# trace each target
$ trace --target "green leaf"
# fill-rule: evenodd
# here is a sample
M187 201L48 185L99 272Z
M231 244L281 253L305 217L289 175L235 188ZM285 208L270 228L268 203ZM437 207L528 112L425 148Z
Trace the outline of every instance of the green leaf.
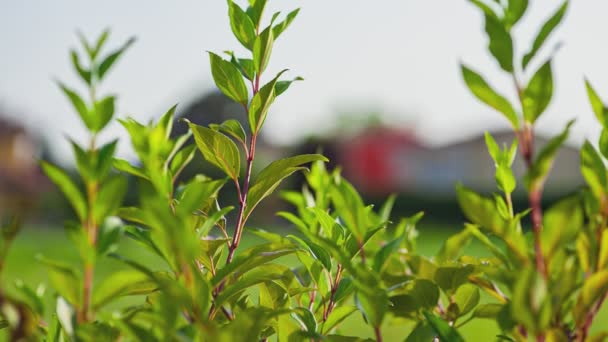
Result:
M552 255L560 248L576 240L576 236L583 226L584 215L580 196L577 194L562 199L546 211L543 216L543 227L540 238L542 250L547 260L551 260Z
M608 290L608 270L603 270L593 274L588 278L584 282L574 308L573 311L573 315L579 327L585 322L587 315L598 300L603 297Z
M514 26L521 18L524 14L528 6L528 0L510 0L508 3L508 7L505 13L505 21L508 25L510 27Z
M601 157L590 143L587 140L583 145L580 152L581 154L581 172L588 185L596 198L601 199L606 192L607 186L607 177L605 165Z
M194 135L197 146L206 160L224 172L232 179L237 181L240 173L240 154L236 145L231 139L220 133L208 128L194 124L188 122L188 124Z
M89 110L86 104L82 99L75 91L71 89L59 82L58 84L62 91L68 98L79 115L81 119L85 125L88 129L93 131L96 125L94 117Z
M71 304L77 307L81 304L81 295L80 291L81 287L81 280L79 275L74 270L75 268L71 266L39 256L38 255L38 260L47 266L49 279L55 290Z
M458 305L459 311L459 316L463 316L471 311L479 304L480 298L480 294L479 290L475 285L471 284L466 284L459 287L454 294L454 302Z
M448 342L463 342L465 341L455 328L451 326L444 320L425 310L423 313L426 319L431 326L435 332L435 334L439 337L441 341Z
M332 311L325 322L323 322L321 332L322 334L326 334L330 332L335 327L347 318L352 314L357 311L357 308L353 306L338 306Z
M297 77L291 80L282 81L278 81L275 86L275 92L277 97L283 93L290 87L293 82L305 80L301 77Z
M98 100L95 104L94 126L92 129L93 132L98 132L102 130L111 120L114 114L115 106L115 96L108 96L99 101Z
M523 111L524 117L527 122L534 123L545 110L550 103L553 93L553 77L551 65L551 60L549 60L538 69L529 82L523 93L522 102L523 100Z
M522 69L526 69L529 63L534 57L549 36L553 31L556 26L560 23L563 17L570 1L566 0L558 10L558 11L545 22L541 29L538 33L529 52L523 57L522 62Z
M493 90L490 86L479 74L463 65L461 65L462 74L466 84L473 94L481 101L500 112L507 118L514 128L519 129L519 120L516 113L511 104L507 99Z
M256 31L254 23L250 17L236 4L232 1L228 0L229 15L231 28L234 35L245 48L252 50L253 46L253 42L256 36Z
M107 29L102 32L98 38L94 48L90 49L87 49L92 60L95 60L108 38L110 33L110 29Z
M386 243L377 253L374 257L373 271L377 272L381 272L386 262L392 254L396 252L399 248L401 244L405 237L403 236Z
M61 190L71 204L80 220L84 221L87 214L87 206L83 195L76 185L72 181L69 175L64 171L58 167L44 161L42 161L41 164L43 170L46 174Z
M101 81L112 66L127 49L135 42L135 38L132 37L125 42L121 47L111 53L103 59L99 65L97 72L98 72L98 79Z
M253 286L265 282L283 279L287 275L292 274L291 270L286 266L274 264L257 265L254 269L246 270L246 273L240 275L231 283L225 286L221 293L215 298L214 304L218 307L222 305L235 296Z
M588 80L585 81L586 88L589 100L591 104L593 111L597 118L604 128L608 128L608 108L605 107L601 99Z
M390 309L395 316L402 317L411 317L412 314L424 309L432 309L436 307L440 298L440 289L435 283L427 279L417 279L405 285L405 287L396 295L389 298L392 304Z
M496 319L502 310L504 306L504 305L500 304L496 304L490 303L492 304L482 304L477 307L474 312L472 316L476 318L487 319Z
M149 177L145 174L145 170L141 168L131 165L128 161L123 159L115 158L113 161L113 166L118 170L135 176L144 179L149 180Z
M550 323L552 316L551 301L546 282L538 272L532 266L527 266L519 272L513 290L511 305L511 315L515 321L520 323L532 333L544 330Z
M486 14L485 17L485 30L488 36L489 40L488 48L491 53L499 64L501 68L507 72L513 72L513 42L510 34L505 27L496 17Z
M457 196L458 202L467 218L473 223L477 224L499 236L502 236L506 228L506 223L500 216L496 210L495 204L491 199L484 197L461 185L457 185Z
M253 182L248 195L244 218L247 219L253 210L261 201L272 193L280 184L287 177L297 171L306 169L301 165L319 160L328 161L324 156L316 154L301 155L275 161L270 164L259 173Z
M256 73L259 75L263 73L267 66L271 55L274 42L273 30L268 27L258 36L256 36L253 46L253 61Z
M231 136L245 146L246 146L247 138L245 131L240 122L234 119L224 121L221 125L213 124L208 125L211 129L218 130L223 133Z
M71 50L70 53L73 66L76 71L81 78L87 85L91 85L91 72L92 71L84 69L80 63L78 54L75 50Z
M255 27L259 27L261 22L262 17L265 6L266 6L267 0L255 0L254 2L250 1L250 7L248 7L247 11L247 15L250 17L252 22L254 23Z
M127 179L120 175L115 175L103 183L99 190L93 209L93 216L96 222L102 222L105 217L114 213L120 206L127 190Z
M118 247L119 240L123 233L123 223L117 216L111 216L106 218L99 227L98 235L97 240L97 251L98 255L105 255L109 253L114 252Z
M232 206L227 206L209 216L201 226L198 231L199 238L207 236L209 231L213 228L220 219L224 219L227 214L235 208Z
M249 125L253 134L257 134L261 130L269 110L276 97L275 86L280 76L287 70L283 70L271 81L265 85L254 95L249 108Z
M473 236L469 230L464 230L451 236L445 241L436 257L438 262L443 262L455 260L459 257L462 252L469 244Z
M306 329L306 332L315 334L317 330L317 323L316 319L314 315L309 309L305 308L297 308L294 314L291 314L296 316L299 321L301 321Z
M427 342L432 341L435 337L435 331L432 326L425 321L419 321L409 335L408 335L405 342Z
M211 285L216 286L226 278L229 277L237 277L241 274L252 270L258 266L265 264L279 257L297 252L299 250L294 244L276 243L268 243L255 246L243 251L235 257L231 263L218 270L214 277L211 280Z
M460 286L468 282L468 278L474 271L474 265L465 265L463 266L446 266L437 268L434 279L437 285L448 294L454 293Z
M601 154L605 157L603 158L608 158L608 129L604 128L601 133L599 141L599 147Z
M390 304L388 297L385 291L381 289L376 289L373 291L364 291L358 290L355 295L355 302L360 311L362 312L368 324L374 327L380 327L389 308Z
M150 293L158 288L158 285L146 275L138 271L132 270L123 270L114 272L104 279L100 284L95 287L92 298L92 306L94 311L123 296L138 295Z
M219 56L209 51L210 62L214 81L216 85L221 91L224 94L233 100L245 106L248 104L248 92L244 81L238 68L228 61L224 60Z
M320 262L326 270L331 271L332 267L332 262L330 254L320 246L316 244L307 238L301 238L296 236L290 235L289 238L294 241L301 245L301 246L309 251L312 257Z
M575 121L571 120L567 124L562 133L554 137L542 148L532 166L525 176L525 182L529 191L542 187L553 165L557 153L569 135L570 128Z
M275 40L283 33L296 17L298 14L300 9L299 8L290 12L283 21L279 23L272 28L273 34Z
M178 176L185 167L190 163L194 156L196 151L196 144L191 145L187 146L177 152L171 160L170 166L169 168L174 179Z

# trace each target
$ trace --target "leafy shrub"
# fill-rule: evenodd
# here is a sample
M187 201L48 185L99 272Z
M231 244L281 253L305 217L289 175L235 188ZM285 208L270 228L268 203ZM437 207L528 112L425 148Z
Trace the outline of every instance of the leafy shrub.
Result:
M512 29L526 12L527 0L492 2L470 1L483 11L490 52L504 71L511 75L520 104L513 105L470 68L462 65L464 81L476 97L503 114L513 126L518 140L501 148L489 133L485 139L496 170L497 195L486 197L458 184L458 200L468 221L463 230L446 240L437 254L429 258L416 253L417 224L423 213L392 221L392 196L379 209L365 203L354 187L335 170L327 171L321 154L301 155L274 161L253 176L257 140L273 101L299 79L283 80L283 70L265 83L261 82L275 43L297 16L298 10L291 11L281 20L276 12L267 27L262 25L266 0L251 0L246 10L228 0L230 24L235 37L251 54L246 57L209 53L212 75L218 88L247 111L248 128L233 120L202 127L188 122L189 132L172 139L175 105L157 121L144 124L130 118L120 120L139 159L137 163L115 158L116 140L99 145L96 137L114 117L116 97L97 94L98 85L134 40L101 57L109 35L106 31L92 44L80 37L88 65L82 65L78 51L70 52L75 71L90 90L87 99L65 85L59 84L91 135L88 147L71 142L80 178L76 183L61 168L42 161L42 167L71 203L76 219L65 224L65 231L81 257L79 265L44 258L57 301L47 312L40 292L21 283L12 291L0 291L1 326L8 329L10 340L70 341L74 340L211 341L270 340L355 341L364 340L338 328L347 318L367 325L377 341L381 341L383 327L390 321L413 327L402 335L406 341L464 341L458 329L474 320L495 320L502 332L498 340L581 341L604 339L605 332L589 338L589 330L608 292L607 173L603 158L608 158L608 111L588 81L586 85L593 110L604 128L599 143L599 152L587 141L581 149L581 171L588 185L542 212L543 188L559 147L566 141L571 123L536 154L534 144L535 122L551 102L553 86L551 55L534 73L527 69L566 11L567 1L542 26L529 52L518 63L514 62ZM277 213L296 228L299 234L285 236L246 226L249 218L259 203L272 194L285 178L310 166L302 191L281 193L295 211ZM523 180L531 208L516 213L510 198L518 183L510 167L519 150L529 170ZM201 174L182 181L179 174L199 153L226 176L216 180ZM117 243L126 237L158 257L159 263L130 259L117 253ZM95 266L102 257L122 261L126 267L103 278L96 277ZM122 207L127 174L137 179L139 201L135 206ZM0 255L4 257L20 225L16 217L3 226ZM217 195L230 185L236 189L238 206L222 206ZM463 254L470 241L478 240L492 256L481 258ZM239 247L244 230L264 241L247 248ZM523 227L528 215L533 226L529 233ZM235 223L226 215L236 210Z

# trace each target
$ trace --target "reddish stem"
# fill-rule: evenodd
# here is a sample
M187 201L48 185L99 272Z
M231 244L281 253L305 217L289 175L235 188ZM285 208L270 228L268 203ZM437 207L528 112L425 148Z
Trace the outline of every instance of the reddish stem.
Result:
M380 328L381 327L378 326L374 327L375 337L376 335L376 341L378 342L382 342L383 340Z
M251 138L249 153L247 157L247 166L244 184L239 200L239 211L235 231L232 242L230 246L226 264L230 264L233 259L235 251L240 242L244 226L246 220L245 215L246 204L250 183L253 163L255 156L255 150L257 137L254 133Z

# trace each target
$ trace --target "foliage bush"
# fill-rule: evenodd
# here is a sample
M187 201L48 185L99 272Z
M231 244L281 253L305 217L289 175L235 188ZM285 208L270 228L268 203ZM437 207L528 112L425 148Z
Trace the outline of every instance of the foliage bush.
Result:
M285 70L261 83L275 44L298 14L297 8L281 19L277 12L264 27L263 14L267 0L251 0L245 9L228 0L230 24L234 35L250 54L242 58L229 51L223 56L209 52L212 75L218 88L247 111L248 128L233 119L204 127L189 123L189 133L171 139L176 106L168 110L158 121L144 124L130 118L120 120L139 159L135 164L115 158L116 140L100 145L96 136L114 117L116 96L100 96L96 89L133 39L101 58L109 35L106 31L93 44L80 36L86 65L81 64L82 53L70 51L74 69L89 91L86 99L66 85L58 83L91 134L87 147L71 141L80 181L73 181L63 169L43 161L42 168L70 201L76 218L65 224L65 231L81 257L79 265L43 258L57 300L52 308L45 308L41 292L22 283L0 292L1 324L11 340L80 341L211 341L270 340L353 341L364 340L337 328L347 318L367 325L377 341L382 341L382 329L389 320L414 327L402 335L406 341L464 341L458 329L474 320L495 321L503 333L486 339L518 341L602 341L607 333L590 336L589 330L608 292L608 179L603 157L608 159L608 110L588 81L586 85L592 108L603 128L598 151L588 141L581 147L581 172L588 185L543 211L541 195L556 153L567 138L571 123L538 152L534 145L535 122L549 105L553 91L552 54L535 70L530 69L546 39L563 18L568 0L543 24L529 52L519 60L514 55L512 30L526 11L528 0L488 1L471 0L483 13L490 49L501 69L511 76L519 103L513 105L467 65L461 67L465 83L477 98L506 116L518 138L508 146L500 146L486 133L487 148L495 164L498 193L486 197L458 184L457 198L470 224L444 242L439 252L429 259L416 253L416 225L423 213L392 221L392 196L379 209L365 203L354 187L336 171L325 170L323 155L301 155L274 161L253 176L257 140L273 101L299 79L283 80ZM248 219L259 203L269 197L286 177L304 170L306 183L301 192L285 191L281 195L295 210L277 213L298 230L298 234L285 236L248 227ZM529 196L529 208L517 213L510 198L518 183L511 168L518 149L528 169L523 184ZM202 174L182 181L179 174L193 158L198 158L197 149L205 160L223 172L226 178L212 179ZM117 242L125 237L157 256L162 265L129 259L117 253ZM98 279L94 267L101 258L115 258L129 267ZM3 260L21 222L16 216L3 225L0 254ZM139 200L136 206L121 206L126 190L126 174L137 179ZM223 206L216 198L228 186L236 187L238 206ZM489 257L472 257L463 252L472 239L487 247ZM265 241L245 249L238 247L245 229ZM238 214L234 223L225 216L233 210ZM285 255L297 261L286 267ZM523 229L529 215L532 230ZM117 300L132 295L129 301Z

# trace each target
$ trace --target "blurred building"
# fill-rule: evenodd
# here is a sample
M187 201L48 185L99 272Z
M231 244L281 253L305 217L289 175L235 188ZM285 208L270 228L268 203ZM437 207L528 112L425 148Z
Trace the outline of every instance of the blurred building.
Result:
M363 129L354 134L336 137L325 141L316 141L307 143L308 147L301 149L310 152L315 149L314 144L322 145L324 150L331 151L332 164L342 166L344 175L363 193L375 197L384 196L391 193L401 193L419 195L426 197L454 197L455 184L460 182L476 190L487 193L496 191L493 162L488 153L483 134L469 139L445 146L430 147L421 142L412 131L380 125ZM572 191L584 183L580 174L579 155L577 149L565 145L558 152L553 169L547 181L546 194L550 196L558 196ZM500 145L505 144L510 145L514 138L514 134L508 130L491 133ZM521 180L525 173L525 166L519 155L514 162L514 168L517 178ZM536 136L535 148L538 152L548 141L546 137ZM523 192L523 185L520 181L517 192Z
M35 138L28 133L23 127L6 119L0 117L0 218L3 214L23 209L32 206L37 200L44 190L48 189L49 185L48 181L39 168L37 161L41 149Z

